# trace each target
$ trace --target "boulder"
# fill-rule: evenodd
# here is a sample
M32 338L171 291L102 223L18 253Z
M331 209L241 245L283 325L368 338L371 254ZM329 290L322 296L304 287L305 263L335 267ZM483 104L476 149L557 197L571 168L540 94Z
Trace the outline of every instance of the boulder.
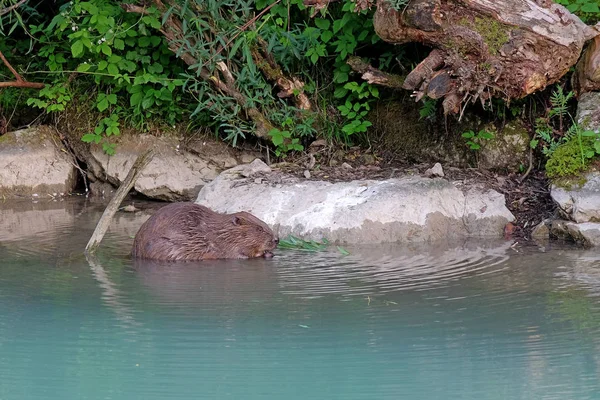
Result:
M504 196L492 190L471 189L463 192L450 182L437 178L408 177L378 181L372 180L333 183L322 181L306 181L296 178L267 172L266 166L258 159L251 164L238 166L223 172L213 181L202 188L196 202L219 212L230 213L244 210L252 213L274 227L282 238L292 233L306 239L320 240L324 238L338 243L379 243L405 241L413 242L464 237L501 237L505 224L515 219L506 207ZM247 171L253 169L263 171L253 175ZM265 179L256 180L258 175Z
M551 190L551 197L557 204L564 217L578 223L589 222L600 222L600 174L597 172L590 172L585 176L586 181L584 185L578 188L567 189L553 184Z
M582 244L587 247L595 247L600 245L600 223L589 222L579 223L575 223L570 221L558 220L552 222L551 232L554 236L563 239L569 239Z
M187 201L195 199L201 187L215 178L223 170L239 164L231 151L224 143L198 140L184 145L180 139L172 136L165 136L157 137L146 134L124 135L119 139L116 150L116 154L110 156L105 153L99 145L92 146L86 160L91 180L99 180L108 182L117 187L125 177L139 153L150 146L156 150L156 154L135 183L134 189L148 197L168 201Z
M592 130L596 132L600 132L600 92L588 92L580 95L578 101L576 119L577 123L584 129Z
M52 197L61 196L72 191L76 182L76 172L75 165L72 159L64 149L60 140L54 131L47 127L36 127L7 133L0 137L0 197L6 198L17 197Z

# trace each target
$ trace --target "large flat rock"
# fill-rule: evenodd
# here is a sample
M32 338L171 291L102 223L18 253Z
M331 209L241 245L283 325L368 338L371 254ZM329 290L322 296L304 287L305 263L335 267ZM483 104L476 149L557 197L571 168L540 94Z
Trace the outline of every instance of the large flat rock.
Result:
M76 171L73 162L67 152L62 151L62 142L49 127L25 129L7 133L0 137L0 198L39 196L43 197L50 196L54 197L65 194L73 190L76 180Z
M340 243L379 243L403 241L413 242L462 237L500 237L506 224L515 219L506 207L504 196L492 190L471 189L465 193L447 180L416 177L408 177L381 181L369 180L335 183L320 181L301 181L295 178L274 179L267 166L256 159L252 164L238 166L223 172L213 181L202 188L196 202L219 212L231 213L244 210L252 213L276 229L281 237L292 234L308 239L319 240L323 238Z

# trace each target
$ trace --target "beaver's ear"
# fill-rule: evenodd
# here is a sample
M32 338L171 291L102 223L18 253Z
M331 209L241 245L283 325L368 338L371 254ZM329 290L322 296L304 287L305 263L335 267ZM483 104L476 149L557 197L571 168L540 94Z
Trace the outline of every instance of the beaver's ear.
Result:
M241 220L238 216L234 216L233 215L232 220L233 225L237 225L235 226L241 225Z

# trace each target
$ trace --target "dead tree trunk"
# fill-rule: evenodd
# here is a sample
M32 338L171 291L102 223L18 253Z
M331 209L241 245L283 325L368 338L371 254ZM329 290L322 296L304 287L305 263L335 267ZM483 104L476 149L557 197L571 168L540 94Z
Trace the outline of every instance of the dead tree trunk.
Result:
M375 30L383 40L393 43L419 42L434 48L430 55L417 66L406 78L403 87L414 91L417 100L426 95L432 98L444 98L443 104L445 113L458 113L464 104L478 99L483 102L493 97L499 97L509 100L523 97L559 80L578 60L585 42L599 34L598 30L585 24L563 7L548 0L412 0L402 9L395 11L386 0L378 0L374 21Z

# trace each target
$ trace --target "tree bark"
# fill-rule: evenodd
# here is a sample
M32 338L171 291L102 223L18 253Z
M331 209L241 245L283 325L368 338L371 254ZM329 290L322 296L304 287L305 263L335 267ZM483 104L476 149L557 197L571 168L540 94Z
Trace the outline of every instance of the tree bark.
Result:
M419 42L434 48L430 55L417 66L406 78L403 87L414 91L417 99L426 95L432 98L444 98L444 112L457 114L466 102L478 100L485 102L492 97L500 97L507 100L521 98L557 81L577 62L585 42L600 34L598 30L585 24L563 7L547 0L411 0L403 10L394 10L386 0L378 0L374 21L375 30L383 40L393 43Z
M600 91L600 36L597 36L587 47L584 54L576 67L576 72L573 77L575 89L578 95L588 92L595 91Z

